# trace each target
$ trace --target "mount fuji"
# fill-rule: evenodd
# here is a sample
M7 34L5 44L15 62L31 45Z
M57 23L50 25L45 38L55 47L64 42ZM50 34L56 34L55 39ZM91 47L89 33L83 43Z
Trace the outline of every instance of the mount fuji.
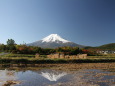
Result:
M50 35L38 41L31 43L27 44L27 46L36 46L44 48L54 48L61 47L65 46L76 47L82 48L86 46L80 45L75 43L64 39L57 34L50 34Z

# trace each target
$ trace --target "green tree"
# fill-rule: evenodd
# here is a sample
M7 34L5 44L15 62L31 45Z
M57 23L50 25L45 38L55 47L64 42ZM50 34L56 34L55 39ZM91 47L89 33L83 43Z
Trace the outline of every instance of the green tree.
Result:
M15 41L12 39L8 39L7 42L7 51L10 52L17 50L16 49L15 45Z
M15 41L12 39L8 39L7 41L7 45L15 45Z
M0 46L0 51L5 51L6 49L6 45L2 44Z

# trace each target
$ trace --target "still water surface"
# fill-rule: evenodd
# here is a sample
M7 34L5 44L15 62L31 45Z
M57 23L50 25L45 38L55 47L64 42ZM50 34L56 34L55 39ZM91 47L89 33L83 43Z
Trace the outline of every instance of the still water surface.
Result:
M59 70L49 69L27 70L23 71L23 70L18 71L14 70L10 70L4 69L6 70L0 70L0 86L1 86L7 82L7 81L12 80L21 81L21 83L19 84L13 85L16 86L115 86L115 72L110 72L105 70L93 69L89 69L69 71Z

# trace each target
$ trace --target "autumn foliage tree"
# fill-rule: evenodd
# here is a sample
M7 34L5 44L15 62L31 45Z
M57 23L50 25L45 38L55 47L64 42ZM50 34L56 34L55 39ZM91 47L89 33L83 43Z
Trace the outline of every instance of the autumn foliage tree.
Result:
M66 55L72 55L83 54L84 53L90 55L97 55L95 54L97 53L92 50L85 49L81 49L77 47L69 47L69 46L54 48L56 49L47 48L43 48L35 46L29 46L22 44L24 45L17 45L13 39L8 39L7 41L7 45L1 44L0 47L0 51L5 52L3 51L8 52L19 54L34 54L38 53L44 55L46 55L56 53L64 53Z

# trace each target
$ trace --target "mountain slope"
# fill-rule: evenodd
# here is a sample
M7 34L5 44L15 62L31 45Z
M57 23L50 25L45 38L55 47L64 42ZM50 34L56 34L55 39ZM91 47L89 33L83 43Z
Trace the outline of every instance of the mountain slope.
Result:
M66 46L76 47L83 48L84 46L71 42L60 37L60 36L56 34L52 34L46 37L41 40L28 44L26 45L31 46L38 46L44 48L55 48L59 47Z
M108 50L115 50L115 43L108 43L110 44L105 44L100 46L94 47L86 47L86 49L95 49Z
M115 50L115 43L108 43L110 44L106 44L98 47L100 49L113 50Z

